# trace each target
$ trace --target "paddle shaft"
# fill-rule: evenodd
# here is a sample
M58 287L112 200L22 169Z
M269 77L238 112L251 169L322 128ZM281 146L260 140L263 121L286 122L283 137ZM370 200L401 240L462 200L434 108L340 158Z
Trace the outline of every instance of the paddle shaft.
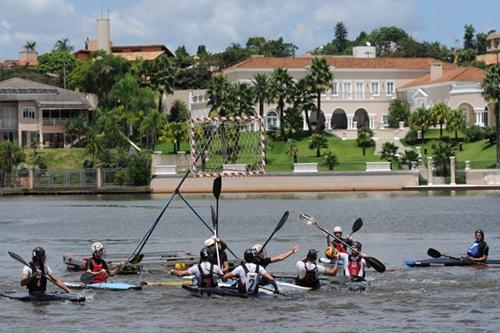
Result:
M257 254L258 254L263 251L266 246L275 234L275 233L281 229L288 219L289 213L287 210L282 217L272 233L266 241L262 247Z

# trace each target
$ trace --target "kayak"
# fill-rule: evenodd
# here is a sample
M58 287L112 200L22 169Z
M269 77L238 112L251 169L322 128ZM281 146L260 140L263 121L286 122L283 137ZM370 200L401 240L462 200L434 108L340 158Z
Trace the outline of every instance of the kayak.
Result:
M0 296L6 297L12 299L23 301L47 302L54 301L68 301L82 303L80 302L85 302L86 298L83 296L73 294L52 292L54 293L46 293L34 295L30 295L29 293L25 292L8 291L6 292L0 293Z
M202 296L224 296L244 298L248 298L250 296L244 293L240 293L237 288L214 288L200 287L192 285L182 285L182 289L188 291L195 296L201 297Z
M482 263L477 263L470 261L462 261L458 259L446 258L431 258L433 259L411 260L405 260L404 262L407 266L412 267L433 267L456 266L468 266L497 268L498 265L500 265L500 260L488 260Z
M288 293L293 292L300 292L309 291L312 289L309 287L303 287L295 284L295 279L293 278L292 280L288 279L275 278L276 282L278 286L279 291ZM218 286L224 288L228 288L236 286L236 280L231 280L225 281L218 279ZM273 284L267 284L265 285L260 285L260 290L262 290L262 293L268 294L272 294L274 290ZM183 279L191 279L193 282L194 276L184 276Z
M144 281L140 283L142 284L140 285L153 286L171 287L175 287L185 285L192 285L192 281Z
M349 278L342 276L334 277L329 278L325 277L320 277L319 279L322 287L320 288L326 287L327 289L331 286L333 286L337 289L346 289L350 291L365 291L367 288L367 281L352 282ZM294 285L296 289L297 288L306 288L309 290L312 288L302 287L298 286L294 284L296 278L293 276L287 276L283 275L281 276L275 276L275 278L281 291L280 285L284 284L287 282Z
M117 282L107 282L101 283L85 284L81 282L65 282L65 285L70 288L77 289L97 289L117 291L134 290L141 290L143 286Z

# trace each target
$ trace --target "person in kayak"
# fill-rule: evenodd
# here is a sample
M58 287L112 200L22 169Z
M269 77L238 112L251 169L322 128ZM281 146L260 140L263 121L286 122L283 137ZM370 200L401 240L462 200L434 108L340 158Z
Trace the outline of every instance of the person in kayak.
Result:
M319 279L320 275L334 276L337 273L338 265L336 261L333 267L326 268L320 264L316 264L316 260L318 259L318 251L314 249L310 249L307 254L306 259L300 260L296 263L296 269L297 273L296 284L300 286L312 288L314 290L320 288L320 281Z
M352 243L352 238L350 234L346 238L342 238L342 236L343 232L341 227L339 226L335 226L333 230L333 235L338 238L334 238L331 242L330 237L330 235L326 233L325 232L325 236L327 244L327 249L328 247L332 247L334 248L338 251L342 253L347 253L347 248L345 244L349 245L349 247Z
M489 251L489 247L484 240L484 231L478 228L475 232L475 240L469 248L467 252L467 257L461 259L476 262L485 262L487 259Z
M113 276L117 274L125 268L125 262L121 262L116 267L110 268L107 262L103 259L104 255L104 248L103 244L99 242L96 242L91 245L92 256L88 261L87 259L86 268L87 268L86 272L94 275L90 283L92 284L97 283L102 283L106 282L109 276Z
M221 270L225 273L229 271L229 264L228 257L226 252L227 246L224 241L219 238L213 236L205 240L204 245L214 254L211 258L212 263L217 265L218 263L216 251L216 243L218 248Z
M222 277L224 274L220 267L218 265L211 262L213 255L212 251L205 246L200 252L200 263L192 266L186 270L182 270L172 269L171 274L178 276L194 275L198 286L201 287L211 288L218 287L217 281L218 277Z
M274 278L260 265L256 261L256 251L250 248L244 251L244 258L245 262L238 266L231 272L225 274L223 279L239 278L239 291L242 293L257 295L259 287L259 283L262 278L266 279L274 286L274 293L279 293L278 287Z
M344 264L344 276L350 277L352 282L359 282L365 280L365 267L367 267L367 264L361 252L362 248L362 244L358 241L354 241L351 246L351 249L349 254L341 252L338 253L339 257L343 260Z
M66 286L62 280L57 276L53 272L47 264L45 264L46 258L46 254L44 249L40 247L36 247L32 252L32 260L29 264L29 266L24 266L21 278L20 285L28 288L30 295L39 294L44 294L46 291L46 287L48 278L52 279L56 284L68 293L72 293L72 290Z
M265 249L262 249L262 245L260 244L255 244L252 248L256 253L256 262L263 267L266 268L269 264L274 263L285 260L286 259L292 255L298 252L300 249L297 245L295 245L289 250L278 255L271 257L267 256L267 253Z

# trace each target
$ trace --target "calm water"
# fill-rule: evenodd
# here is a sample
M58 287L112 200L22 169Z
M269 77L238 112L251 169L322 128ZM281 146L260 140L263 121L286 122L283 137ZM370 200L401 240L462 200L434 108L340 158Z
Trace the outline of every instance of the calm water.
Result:
M220 203L220 234L237 254L257 242L264 242L286 210L290 210L290 220L268 245L268 253L276 254L298 244L303 255L310 248L324 249L324 240L319 230L296 223L296 218L301 211L314 215L327 229L338 223L348 230L357 217L363 218L365 226L354 236L363 243L363 251L384 261L389 271L383 274L369 272L369 292L356 293L330 288L292 298L258 299L243 300L230 298L208 299L191 297L178 287L149 287L137 292L87 292L88 302L82 305L68 304L31 304L0 298L0 332L62 331L82 332L97 329L106 332L173 331L184 332L217 331L318 332L342 331L347 332L433 332L440 331L497 332L500 325L499 299L500 287L500 269L481 270L462 268L430 269L404 268L403 259L424 259L429 246L452 255L462 255L472 241L474 231L478 226L485 230L491 258L499 258L500 238L499 234L500 192L479 193L471 192L451 194L395 193L367 193L294 196L223 196ZM160 212L169 195L159 196L90 196L0 197L0 290L20 289L18 282L22 267L8 256L7 251L13 250L27 259L35 246L43 246L48 252L48 265L65 280L76 281L80 274L66 272L61 258L64 253L87 253L93 240L102 240L109 252L130 252ZM147 245L146 250L184 250L198 252L204 239L210 236L207 229L198 221L182 201L176 200L167 211ZM204 218L209 219L212 197L187 197L189 202ZM116 278L126 282L153 281L172 278L166 276L145 274ZM296 255L287 261L271 266L272 271L292 274L295 263L300 256Z

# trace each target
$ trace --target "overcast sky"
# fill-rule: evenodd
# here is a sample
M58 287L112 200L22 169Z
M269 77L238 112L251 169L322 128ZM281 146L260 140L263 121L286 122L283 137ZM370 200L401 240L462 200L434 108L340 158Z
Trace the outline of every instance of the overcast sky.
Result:
M198 45L204 43L210 52L223 51L230 43L235 42L244 45L249 36L263 36L271 40L282 36L286 42L291 42L299 47L297 54L302 54L333 39L335 24L340 20L347 26L350 40L354 38L363 30L367 32L379 27L394 25L404 29L418 40L438 41L453 47L458 39L461 46L465 24L472 24L477 31L486 32L492 29L500 30L500 0L492 0L290 0L99 0L0 0L0 60L15 59L27 40L37 41L37 52L42 53L50 51L57 40L67 38L76 50L83 48L86 37L95 38L95 19L101 15L101 4L105 18L109 15L111 22L111 38L114 45L153 44L166 44L173 52L180 45L185 45L190 53L195 52Z

